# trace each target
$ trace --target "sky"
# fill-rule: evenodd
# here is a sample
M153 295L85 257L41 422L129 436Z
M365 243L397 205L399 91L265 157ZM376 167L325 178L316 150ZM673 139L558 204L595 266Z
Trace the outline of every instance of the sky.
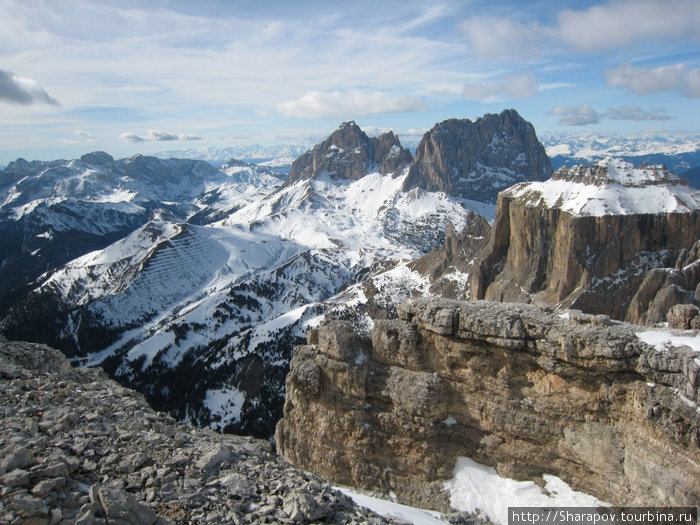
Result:
M44 160L75 157L100 149L120 158L138 153L244 144L315 144L346 120L353 120L371 134L393 129L405 143L415 142L436 123L451 117L473 119L512 107L533 124L538 134L587 133L630 135L657 133L697 135L700 131L700 0L529 1L467 0L276 1L232 0L0 0L0 166L19 157Z

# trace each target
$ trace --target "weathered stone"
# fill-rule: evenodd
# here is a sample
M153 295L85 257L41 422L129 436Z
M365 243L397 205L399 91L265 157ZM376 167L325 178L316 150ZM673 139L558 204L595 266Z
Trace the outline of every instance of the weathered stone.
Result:
M15 469L0 478L0 483L5 486L10 487L24 486L25 487L29 485L30 480L30 476L28 471L21 469Z
M217 471L223 463L232 461L236 456L229 447L220 444L204 454L197 462L196 465L204 471L209 472Z
M329 516L333 511L330 505L321 503L314 499L309 493L300 491L295 491L286 498L283 507L283 512L294 522L313 522Z
M17 465L25 466L0 473L0 523L58 525L108 525L196 523L292 523L282 509L286 497L294 491L307 493L315 503L298 507L310 516L319 515L318 509L343 509L347 519L336 523L367 523L368 512L342 501L327 485L294 468L274 454L269 441L217 433L178 423L170 416L152 411L141 396L116 384L105 376L88 370L73 370L59 352L40 345L0 341L0 454L5 468ZM25 363L38 366L39 370L25 368ZM44 363L54 363L54 367L44 370ZM41 426L32 419L41 417Z
M700 308L691 304L676 304L668 310L667 319L670 328L685 330L700 328Z
M362 362L350 359L341 351L329 351L323 345L337 343L323 338L294 355L300 369L305 359L321 369L320 391L312 396L297 383L299 375L289 374L284 417L277 426L276 441L279 452L293 463L342 484L395 493L405 502L447 510L444 492L433 488L451 476L458 456L467 456L496 468L502 475L519 479L536 479L546 473L555 473L573 486L613 504L691 505L700 498L700 426L699 395L700 360L691 348L676 347L660 352L638 339L635 326L611 321L607 316L557 311L532 305L420 298L404 302L399 309L401 319L376 321L371 338L372 345Z
M36 460L31 450L25 446L14 447L14 450L7 451L4 457L0 459L0 472L8 472L17 469L23 469L31 466L35 464Z

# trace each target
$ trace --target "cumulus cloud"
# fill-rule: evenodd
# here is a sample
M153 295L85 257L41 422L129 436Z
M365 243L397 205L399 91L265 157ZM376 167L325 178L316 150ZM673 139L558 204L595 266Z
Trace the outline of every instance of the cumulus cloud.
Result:
M474 16L462 22L460 27L466 38L470 48L476 55L482 58L499 58L510 57L521 58L539 54L538 48L541 38L541 28L535 24L525 24L507 18L488 16Z
M119 138L127 142L137 143L151 141L189 141L202 140L202 138L198 136L186 134L176 134L160 131L149 130L145 135L141 135L134 133L124 133L119 136Z
M597 51L613 49L644 40L683 39L687 37L697 39L700 32L700 3L695 0L628 0L626 1L612 1L606 4L592 6L583 10L564 9L558 13L558 24L554 30L557 37L571 46L582 51Z
M695 0L613 0L606 3L577 10L569 8L558 10L555 24L545 25L536 22L525 23L506 17L478 16L471 17L462 22L460 27L472 52L480 58L519 58L536 56L544 52L558 49L564 46L583 52L596 52L611 50L645 41L697 40L700 33L700 3Z
M689 69L686 64L680 63L654 68L646 68L633 66L627 62L615 68L607 70L605 74L608 85L612 87L625 87L635 93L643 95L663 91L675 91L686 97L700 97L700 68Z
M548 114L560 116L559 124L563 125L580 126L598 123L600 119L600 115L591 106L583 104L585 105L573 106L557 106L550 110Z
M279 104L277 108L279 113L288 117L315 118L340 118L391 113L398 113L422 111L428 108L421 99L414 97L394 96L378 91L352 90L344 92L337 91L312 91L297 99L285 101Z
M462 95L468 99L489 102L505 99L513 99L530 97L537 94L539 87L539 83L536 77L531 73L525 73L521 74L506 75L491 82L468 84L463 85Z
M0 100L15 104L25 105L40 104L47 104L56 106L60 105L58 101L50 95L37 83L31 79L20 77L11 72L0 70Z
M668 120L673 118L665 114L665 110L653 109L649 111L643 109L637 106L623 106L616 108L609 108L604 116L611 119L618 120L649 121L647 120Z

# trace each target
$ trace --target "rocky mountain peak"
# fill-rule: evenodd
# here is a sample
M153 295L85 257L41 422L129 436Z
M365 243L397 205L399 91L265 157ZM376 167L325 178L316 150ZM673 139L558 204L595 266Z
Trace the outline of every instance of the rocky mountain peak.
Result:
M461 197L495 204L498 192L518 182L544 180L551 176L552 168L543 146L538 140L533 126L512 109L497 114L488 114L474 121L467 119L450 119L439 123L426 133L417 148L416 155L405 183L405 188L420 187L430 191L441 191Z
M100 151L96 151L94 152L88 153L81 156L80 160L89 165L98 166L102 166L114 162L114 158L106 152Z
M287 183L291 184L299 180L316 178L324 173L334 179L347 179L356 180L373 171L378 171L383 174L391 173L411 162L410 152L401 146L399 139L392 131L371 139L353 120L342 123L328 138L300 156L292 165Z

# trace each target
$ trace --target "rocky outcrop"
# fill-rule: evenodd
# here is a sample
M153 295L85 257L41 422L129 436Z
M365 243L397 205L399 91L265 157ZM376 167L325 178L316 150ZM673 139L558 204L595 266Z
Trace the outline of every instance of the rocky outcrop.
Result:
M141 395L115 384L99 369L72 369L61 353L39 344L0 342L0 522L10 524L112 524L135 525L251 523L344 523L381 524L387 521L359 507L319 478L295 469L275 455L268 441L220 434L175 422L170 416L151 410Z
M346 179L357 180L376 170L383 174L393 173L411 162L411 153L401 146L399 139L393 132L388 132L378 137L369 137L352 121L344 123L325 140L296 159L291 167L288 179L288 185L300 180L313 179L325 173L333 179Z
M465 298L465 285L468 281L470 273L474 270L474 266L478 261L478 256L488 244L491 231L491 225L484 217L470 210L467 214L464 227L459 234L451 224L447 229L443 245L439 248L434 249L408 265L411 269L429 277L431 283L430 292L441 297L460 299Z
M647 274L654 269L672 266L682 250L690 248L700 236L700 193L683 184L682 180L661 167L635 168L624 161L609 159L593 167L562 168L547 182L516 185L500 194L490 242L482 255L478 270L471 275L471 290L473 298L502 301L533 302L579 309L589 313L607 314L616 319L625 319L632 299ZM637 313L630 320L637 320L642 313Z
M441 481L451 477L458 455L495 467L501 475L523 479L536 479L544 473L556 474L578 490L585 491L615 505L695 505L700 499L700 424L698 383L700 359L689 347L674 347L659 351L636 338L633 325L610 321L607 317L570 312L561 316L542 306L475 301L463 302L425 298L403 303L399 319L376 321L371 337L360 337L347 322L332 321L309 333L309 345L296 347L288 378L284 416L276 430L277 451L297 465L338 482L395 492L402 500L436 507L447 504Z
M439 123L426 133L419 144L404 187L408 189L418 187L431 191L440 191L480 202L495 203L498 192L518 182L545 180L552 175L552 167L543 145L538 141L533 125L525 120L514 110L510 109L498 114L488 114L474 121L467 119L450 119Z
M639 288L632 299L626 314L626 321L639 324L650 325L667 321L675 328L683 329L700 328L700 318L696 321L691 320L696 317L691 314L700 302L700 241L696 241L692 247L681 251L674 267L670 268L655 268L646 275ZM671 310L677 305L676 315L671 315ZM679 307L686 304L685 308Z

